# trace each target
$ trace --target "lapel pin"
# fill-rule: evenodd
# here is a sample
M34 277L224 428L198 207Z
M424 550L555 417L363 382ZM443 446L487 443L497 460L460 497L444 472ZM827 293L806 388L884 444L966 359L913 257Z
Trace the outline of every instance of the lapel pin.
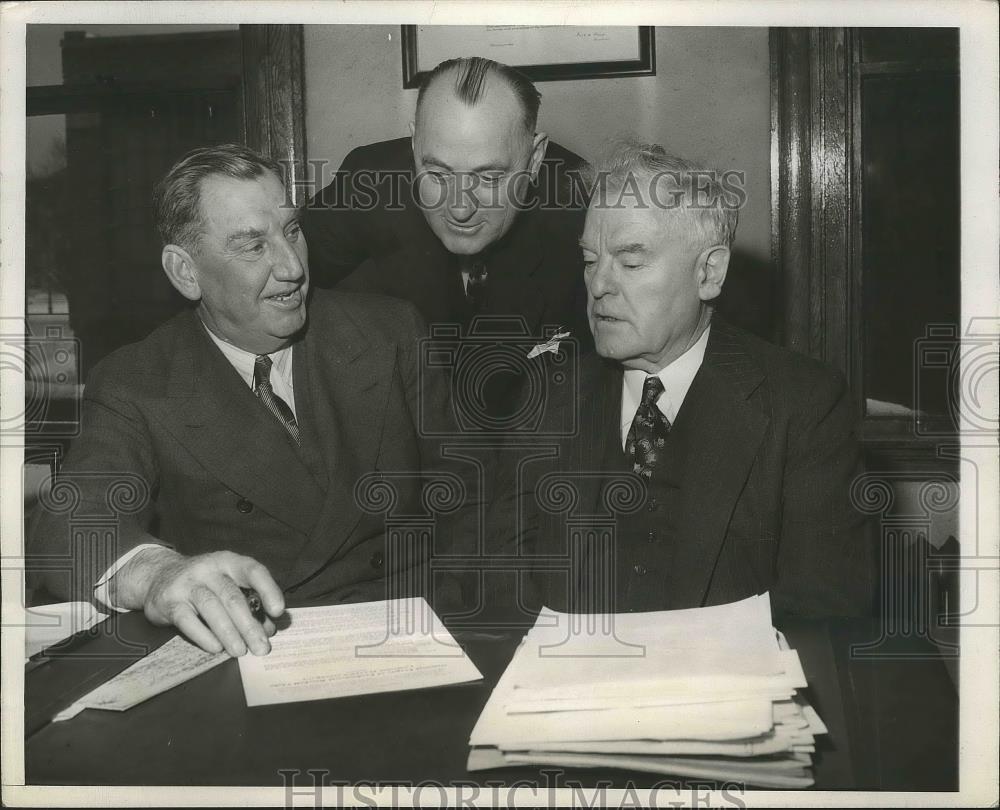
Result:
M560 345L560 341L569 338L571 333L568 331L557 331L549 340L543 343L537 344L528 352L527 357L530 359L538 356L546 352L557 353Z

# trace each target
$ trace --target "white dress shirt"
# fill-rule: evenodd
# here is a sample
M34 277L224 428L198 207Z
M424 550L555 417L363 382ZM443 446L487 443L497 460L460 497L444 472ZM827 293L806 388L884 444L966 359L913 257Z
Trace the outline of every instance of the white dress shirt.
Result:
M294 388L292 358L293 346L289 346L269 354L273 364L270 373L270 380L274 393L284 400L297 418L294 397ZM221 339L206 327L206 332L248 386L252 388L255 362L257 356Z
M664 385L664 391L656 402L657 407L672 424L703 361L711 327L708 326L696 342L679 357L656 374ZM624 371L621 402L621 445L625 448L628 434L642 398L642 392L646 378L650 376L644 370L628 369Z
M274 392L284 400L295 416L293 372L292 357L293 347L289 346L268 355L273 359L269 378ZM247 385L252 388L255 361L257 356L221 339L205 326L207 333ZM143 543L120 556L94 585L94 597L101 604L118 612L128 612L111 603L108 584L110 579L137 554L148 548L168 547L166 544Z

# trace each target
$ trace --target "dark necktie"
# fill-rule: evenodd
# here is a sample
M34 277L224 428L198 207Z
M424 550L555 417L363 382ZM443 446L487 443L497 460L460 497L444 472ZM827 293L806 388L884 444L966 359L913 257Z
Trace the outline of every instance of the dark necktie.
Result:
M472 262L468 269L468 279L466 287L466 295L475 313L480 313L484 310L486 297L488 275L485 264L482 260L477 259Z
M634 418L626 440L626 453L633 462L633 471L647 479L651 478L654 469L662 456L667 434L671 428L671 423L657 407L656 402L664 390L663 382L656 376L647 376L643 388L641 401Z
M299 428L289 405L274 392L270 382L270 372L272 365L272 359L266 355L260 355L255 358L253 385L254 392L266 407L285 428L298 445L300 441Z

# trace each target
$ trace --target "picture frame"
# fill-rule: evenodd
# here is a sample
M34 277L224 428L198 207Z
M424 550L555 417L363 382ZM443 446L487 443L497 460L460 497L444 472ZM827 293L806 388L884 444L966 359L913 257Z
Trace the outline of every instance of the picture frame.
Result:
M417 88L426 74L443 60L465 56L484 56L514 67L534 82L642 76L655 76L655 39L653 26L428 26L402 25L401 33L403 89Z

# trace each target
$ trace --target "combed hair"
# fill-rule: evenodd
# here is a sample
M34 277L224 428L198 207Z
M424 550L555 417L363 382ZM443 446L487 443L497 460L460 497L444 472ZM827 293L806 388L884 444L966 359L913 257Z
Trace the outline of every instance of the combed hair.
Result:
M528 133L534 134L541 100L541 95L529 79L518 71L506 65L481 57L464 57L443 61L425 76L419 88L416 107L418 114L426 92L431 85L440 78L448 74L454 74L453 90L458 98L467 105L474 106L479 103L485 92L487 78L492 74L500 77L515 94L522 108L524 126Z
M240 144L223 144L195 149L189 152L172 167L154 189L153 200L155 224L163 245L174 244L191 249L204 229L200 205L202 180L217 175L240 180L252 180L270 171L283 180L283 171L279 163Z
M707 167L668 153L661 145L643 143L635 138L625 138L611 143L600 158L586 168L584 179L590 198L590 204L594 205L598 194L607 195L608 191L621 190L632 179L668 181L673 189L681 193L684 202L678 209L696 224L706 247L717 245L731 246L735 238L739 216L738 206L727 203L728 195L719 181L717 172ZM708 205L692 205L692 197L695 187L713 203Z

